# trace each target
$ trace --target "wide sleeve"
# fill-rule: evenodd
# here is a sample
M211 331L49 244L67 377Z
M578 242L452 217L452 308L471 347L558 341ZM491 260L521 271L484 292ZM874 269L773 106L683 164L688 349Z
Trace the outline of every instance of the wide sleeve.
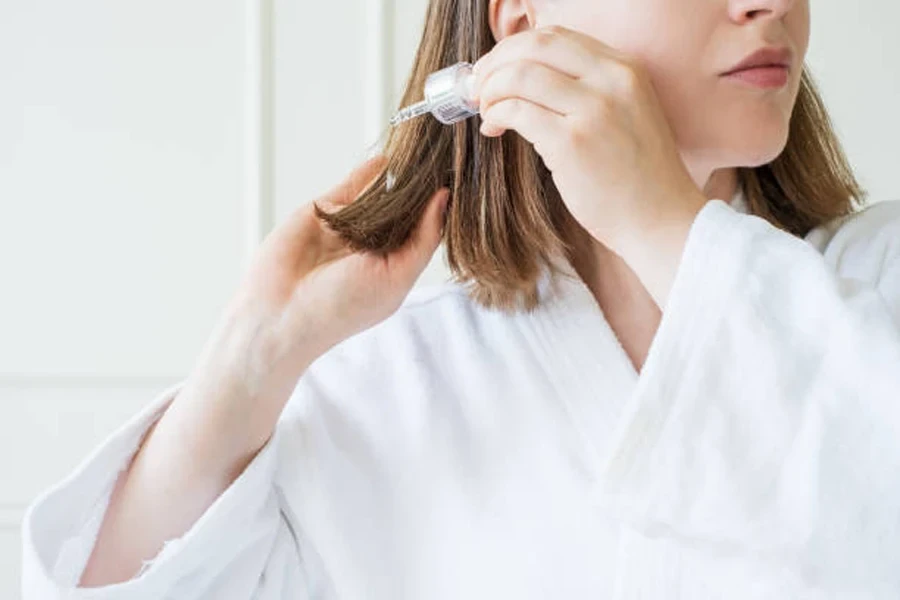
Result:
M280 507L278 490L274 484L278 431L232 484L214 502L184 535L168 542L154 559L145 563L140 573L130 581L103 587L82 589L76 587L92 549L117 476L129 463L149 428L162 414L183 384L182 382L160 394L143 410L101 444L70 476L38 497L27 510L23 523L23 597L27 600L83 599L100 600L177 598L185 600L220 598L280 597L286 592L271 588L290 586L294 597L302 592L302 574L296 541Z
M600 502L649 535L674 537L714 551L742 554L788 568L808 582L835 590L876 592L900 598L900 203L877 204L854 216L836 232L825 253L757 217L740 213L718 199L704 206L692 226L664 316L635 389L616 432L603 455L598 484Z

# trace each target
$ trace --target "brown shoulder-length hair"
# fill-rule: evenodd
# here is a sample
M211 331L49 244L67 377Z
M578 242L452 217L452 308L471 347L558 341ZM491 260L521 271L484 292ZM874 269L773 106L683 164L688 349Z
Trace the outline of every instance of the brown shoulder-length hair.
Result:
M470 296L483 306L510 311L520 308L531 310L539 304L538 281L544 266L557 273L554 261L584 244L586 231L578 225L565 206L546 167L532 145L512 130L495 139L481 136L477 117L447 127L428 115L400 125L390 130L383 151L388 161L385 170L353 203L330 215L316 206L317 215L355 250L387 253L405 244L437 188L447 186L451 192L443 235L449 266L455 281L465 285ZM805 67L799 96L791 119L788 146L776 160L762 167L741 169L738 174L751 213L794 235L805 236L812 228L857 210L864 194L851 170L813 80ZM496 44L489 24L489 0L429 0L424 30L401 103L402 107L421 99L428 74L460 61L475 62Z

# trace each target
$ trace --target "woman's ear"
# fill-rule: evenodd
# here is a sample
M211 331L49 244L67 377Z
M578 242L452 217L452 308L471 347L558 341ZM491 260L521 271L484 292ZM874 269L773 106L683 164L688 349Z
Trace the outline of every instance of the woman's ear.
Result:
M489 7L489 22L495 41L499 41L513 34L533 28L536 21L533 0L490 0Z

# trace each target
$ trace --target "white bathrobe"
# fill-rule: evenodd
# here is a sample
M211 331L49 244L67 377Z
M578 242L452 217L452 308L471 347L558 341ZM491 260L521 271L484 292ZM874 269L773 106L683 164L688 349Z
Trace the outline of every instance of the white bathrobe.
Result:
M301 379L268 445L183 537L170 541L136 578L122 584L89 590L74 589L91 551L116 476L128 463L142 436L182 385L166 390L103 444L70 476L35 500L24 521L24 596L28 600L367 598L371 599L651 599L900 598L900 202L881 203L796 238L751 215L739 194L731 202L709 201L693 224L665 314L639 377L588 289L573 273L556 288L545 274L542 284L548 302L535 313L512 316L481 309L455 284L414 291L396 316L326 353Z

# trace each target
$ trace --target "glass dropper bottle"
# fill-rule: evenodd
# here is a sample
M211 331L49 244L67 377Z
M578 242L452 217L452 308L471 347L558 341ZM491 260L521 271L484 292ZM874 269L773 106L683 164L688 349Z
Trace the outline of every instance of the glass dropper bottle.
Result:
M402 109L391 119L390 124L393 126L420 116L430 113L443 124L452 124L474 116L479 112L478 104L472 100L472 86L474 82L471 63L461 62L430 74L426 80L425 89L425 100Z

